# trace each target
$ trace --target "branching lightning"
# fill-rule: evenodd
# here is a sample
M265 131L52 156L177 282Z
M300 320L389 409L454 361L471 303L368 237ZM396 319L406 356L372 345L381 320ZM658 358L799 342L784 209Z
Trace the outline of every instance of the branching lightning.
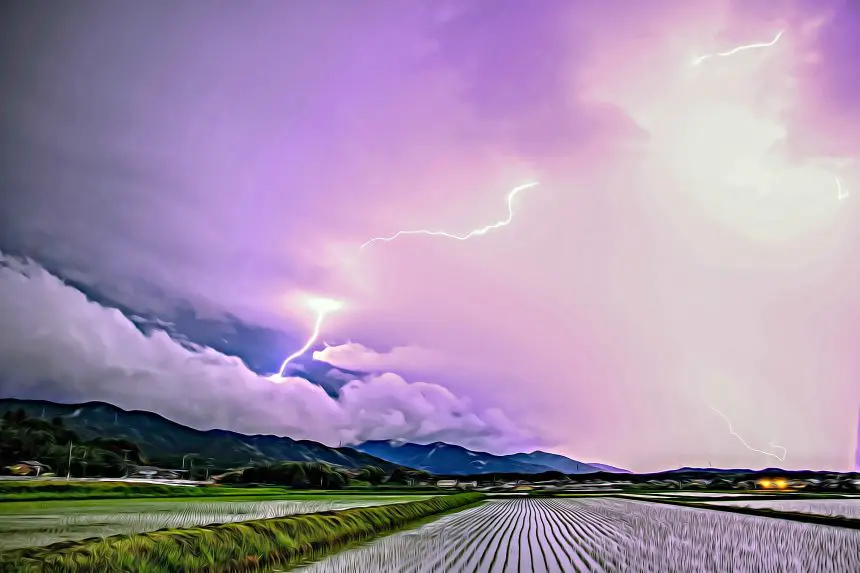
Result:
M785 447L774 444L770 441L768 445L772 448L782 450L782 455L777 454L752 447L745 441L743 437L736 432L730 419L724 414L713 406L709 407L727 422L730 433L738 439L745 447L751 451L763 454L775 458L780 461L784 461L787 454L787 450Z
M441 236L458 240L464 241L476 236L484 235L490 231L496 229L506 226L512 221L514 212L513 211L512 201L519 192L537 186L539 182L532 182L518 186L509 192L506 199L508 210L508 216L503 220L481 228L475 229L464 235L457 235L443 231L425 230L415 230L399 231L392 235L387 237L375 237L362 244L360 248L364 249L376 242L389 242L406 235L419 235Z
M706 60L716 57L728 57L745 50L765 48L774 46L779 41L785 30L780 30L772 41L764 43L755 43L736 47L729 51L701 56L693 60L692 65L697 66Z
M840 177L836 176L837 193L837 197L840 201L843 200L849 196L848 192L844 192L842 187Z
M319 336L322 325L326 316L330 313L338 310L343 307L343 303L337 300L326 298L316 297L308 300L308 306L316 312L316 318L312 333L304 345L297 351L290 355L283 361L278 373L271 375L268 379L273 382L280 383L284 378L284 373L287 366L290 362L303 354L312 346Z

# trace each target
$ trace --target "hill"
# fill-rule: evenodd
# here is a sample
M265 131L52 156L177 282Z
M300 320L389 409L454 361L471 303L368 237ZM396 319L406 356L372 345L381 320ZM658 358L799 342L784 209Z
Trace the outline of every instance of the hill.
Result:
M505 456L508 459L534 464L567 474L574 474L593 473L601 470L598 467L571 459L561 455L540 451L539 450L527 454L522 453Z
M517 454L501 456L479 451L473 451L463 447L442 442L437 442L426 445L393 441L369 441L356 446L356 449L393 463L427 471L439 475L461 475L499 473L526 474L539 474L551 471L566 473L584 473L597 471L595 468L559 455L538 451L527 454Z
M198 430L174 422L154 413L145 411L127 411L104 402L90 402L78 404L64 404L38 400L0 399L0 414L23 410L27 417L48 420L60 417L64 426L85 440L108 438L131 441L138 446L141 454L149 463L171 467L181 467L183 456L194 459L194 466L207 465L217 470L246 465L253 462L298 461L319 461L349 468L358 468L371 465L393 471L396 465L349 447L333 448L316 442L269 435L255 435L249 436L226 430Z
M597 463L593 462L589 462L588 465L597 469L598 471L610 473L621 473L626 474L633 473L629 470L628 470L605 464Z

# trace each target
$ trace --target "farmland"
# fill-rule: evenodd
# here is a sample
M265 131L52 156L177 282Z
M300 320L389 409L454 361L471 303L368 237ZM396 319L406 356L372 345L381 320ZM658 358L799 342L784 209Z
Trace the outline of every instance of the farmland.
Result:
M354 495L339 497L329 495L307 500L207 500L203 501L181 500L105 500L35 503L28 502L3 504L0 515L0 550L45 545L57 542L120 534L140 533L165 528L191 527L215 523L227 523L373 505L379 505L424 499L420 496L358 496Z
M480 503L485 499L481 493L463 493L452 495L435 496L422 500L242 522L210 525L192 528L166 529L126 536L118 535L0 552L0 570L7 572L102 573L106 571L145 571L149 573L161 573L217 571L257 571L261 567L278 565L284 567L305 562L313 557L426 519Z
M708 504L743 507L810 514L828 516L839 516L854 519L860 519L860 498L844 498L842 499L808 499L790 500L786 499L768 500L720 501L709 501Z
M840 572L860 570L860 531L784 520L613 498L523 498L493 501L446 517L415 530L398 533L332 556L303 568L304 573L384 571L464 571L487 572L520 571L550 572L563 571L675 571L690 572L728 570L745 571L797 571Z

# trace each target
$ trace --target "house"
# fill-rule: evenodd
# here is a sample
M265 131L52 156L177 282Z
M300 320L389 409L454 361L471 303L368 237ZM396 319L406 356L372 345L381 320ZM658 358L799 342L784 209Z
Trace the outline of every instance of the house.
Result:
M458 480L444 479L446 480L438 480L436 484L437 487L446 488L453 488L458 486Z
M21 476L38 476L49 473L51 472L51 468L47 465L37 461L32 460L28 461L23 461L13 465L5 467L14 475Z
M160 468L153 466L130 466L127 477L134 478L157 479L181 479L188 470L180 469L181 470Z

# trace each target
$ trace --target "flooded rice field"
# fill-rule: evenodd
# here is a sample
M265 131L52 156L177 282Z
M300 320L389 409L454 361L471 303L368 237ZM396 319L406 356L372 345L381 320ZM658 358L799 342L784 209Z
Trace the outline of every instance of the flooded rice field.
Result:
M549 573L573 571L617 572L666 572L693 573L727 571L738 572L834 572L860 571L860 531L806 523L615 498L522 498L490 501L478 507L453 514L414 530L397 533L336 554L301 569L304 573L427 572L526 572Z
M807 499L789 500L785 499L763 500L723 501L709 501L708 504L735 506L763 509L770 509L778 511L797 512L817 515L846 517L852 519L860 519L860 498L845 498L841 499Z

